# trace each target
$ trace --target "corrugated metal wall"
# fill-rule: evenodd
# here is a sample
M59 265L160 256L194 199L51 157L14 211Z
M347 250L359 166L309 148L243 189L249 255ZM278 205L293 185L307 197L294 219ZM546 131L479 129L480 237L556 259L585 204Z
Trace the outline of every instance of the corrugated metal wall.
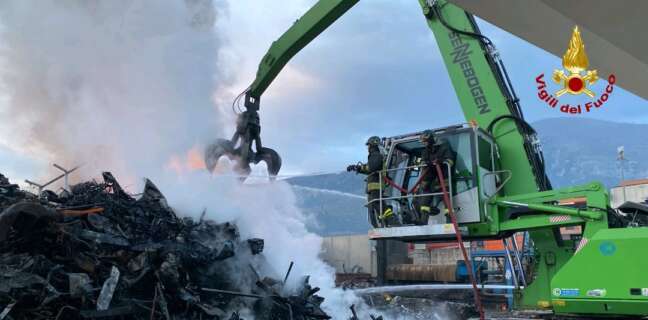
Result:
M349 272L362 272L370 273L375 276L376 272L375 250L367 235L348 235L346 236L339 236L325 237L323 242L321 255L322 259L335 268L337 273ZM359 271L358 268L363 270Z
M611 204L613 208L616 208L626 201L641 202L645 201L648 196L648 184L640 184L638 185L634 185L622 187L613 187L610 191ZM624 187L625 189L625 197L624 194Z

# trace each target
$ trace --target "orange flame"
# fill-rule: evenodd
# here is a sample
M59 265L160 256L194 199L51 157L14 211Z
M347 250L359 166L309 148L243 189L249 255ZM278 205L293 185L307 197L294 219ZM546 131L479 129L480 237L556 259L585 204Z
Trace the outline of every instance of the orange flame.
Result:
M578 26L575 26L572 36L569 42L569 47L564 55L562 60L564 68L573 73L578 73L586 69L589 65L589 61L586 53L584 43L581 36Z
M194 170L205 170L206 166L202 152L199 150L197 146L193 146L187 153L186 158L186 164L189 169Z
M166 164L166 168L175 172L179 175L189 172L199 170L205 170L206 166L204 161L202 152L200 146L196 145L191 148L183 155L179 155L175 154L170 157Z

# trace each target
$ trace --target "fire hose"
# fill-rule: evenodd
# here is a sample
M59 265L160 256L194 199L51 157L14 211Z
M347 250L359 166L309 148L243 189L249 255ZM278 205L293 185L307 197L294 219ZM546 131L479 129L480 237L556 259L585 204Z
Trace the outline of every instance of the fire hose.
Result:
M457 240L462 252L465 263L469 271L468 273L474 293L475 304L480 314L480 320L484 320L485 316L480 297L480 295L475 278L474 271L471 261L468 257L466 250L464 246L461 233L458 227L457 220L450 202L449 195L445 186L445 180L440 166L436 161L434 164L440 183L443 195L443 199L454 228Z

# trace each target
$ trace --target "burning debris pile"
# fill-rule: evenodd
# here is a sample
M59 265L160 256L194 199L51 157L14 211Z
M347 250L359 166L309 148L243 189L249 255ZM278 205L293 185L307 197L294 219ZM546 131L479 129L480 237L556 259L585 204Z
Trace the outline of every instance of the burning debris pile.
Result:
M257 319L330 319L320 306L324 299L316 294L319 289L310 287L307 276L297 288L289 289L284 286L289 270L283 281L260 276L254 267L264 266L262 239L241 240L236 226L230 223L219 224L201 217L198 221L186 217L180 218L168 205L164 196L151 181L146 180L143 192L137 199L126 193L110 173L104 172L102 182L91 181L78 184L60 194L47 191L39 197L21 190L0 173L0 320L5 319L237 319L246 314Z

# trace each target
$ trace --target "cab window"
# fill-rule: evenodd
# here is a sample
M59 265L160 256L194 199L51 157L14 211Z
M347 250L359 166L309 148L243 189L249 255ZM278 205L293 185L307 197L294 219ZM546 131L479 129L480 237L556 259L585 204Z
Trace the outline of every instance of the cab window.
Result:
M453 152L455 152L456 156L453 175L452 176L454 188L454 193L460 193L475 187L473 167L473 152L471 140L471 134L468 132L464 132L459 134L444 137L448 142Z
M492 152L492 144L490 143L482 137L478 135L478 146L479 166L488 171L493 171Z

